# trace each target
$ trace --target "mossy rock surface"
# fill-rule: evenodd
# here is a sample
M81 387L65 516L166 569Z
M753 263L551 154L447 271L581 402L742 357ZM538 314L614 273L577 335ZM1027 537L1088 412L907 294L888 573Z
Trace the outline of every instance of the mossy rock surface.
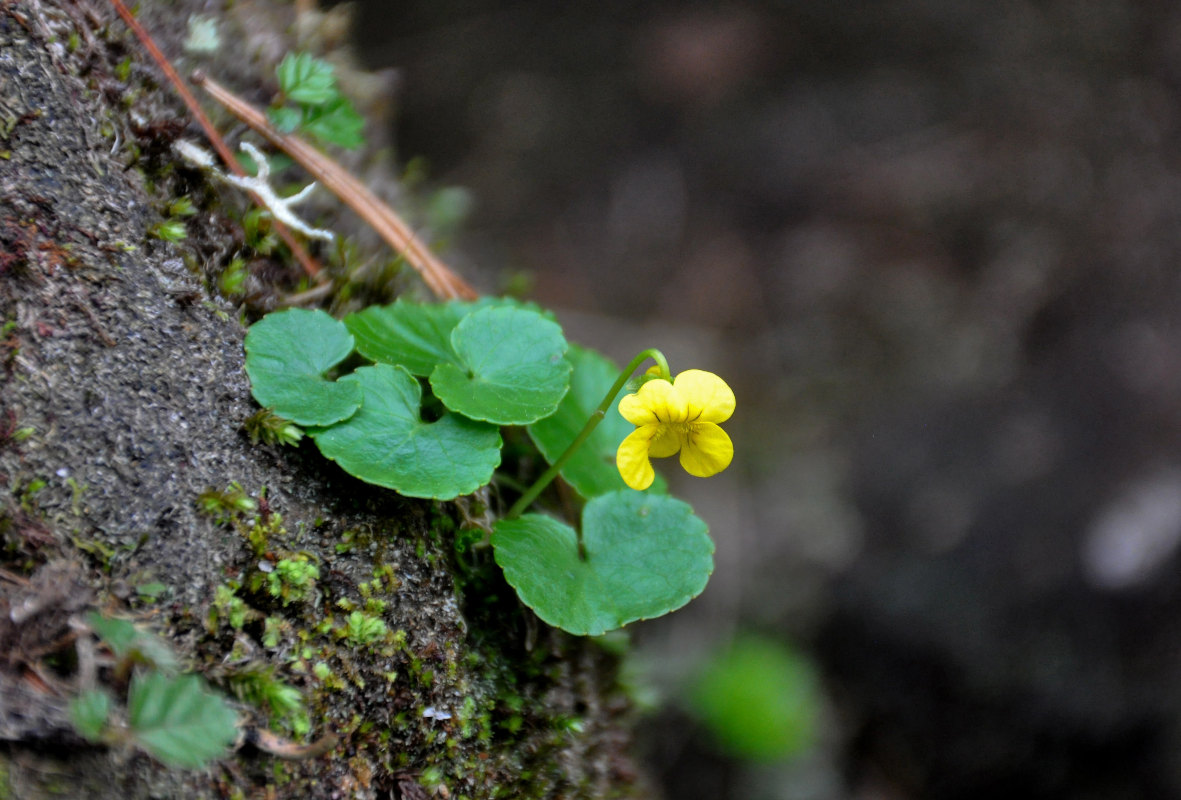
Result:
M8 486L0 526L0 610L0 792L28 798L413 797L441 786L453 797L532 796L597 797L634 794L625 698L614 687L614 661L591 643L551 631L521 610L486 555L465 555L463 591L457 589L454 532L469 506L405 500L354 481L305 444L297 449L252 445L241 426L254 409L243 365L241 309L206 294L198 270L232 209L207 208L190 223L190 239L175 245L148 237L178 179L164 126L152 132L151 123L185 114L123 25L105 4L96 4L105 24L85 31L72 0L13 1L0 9L0 116L7 131L0 144L0 319L7 323L0 347L5 368L0 389L0 470ZM282 762L248 744L203 772L168 771L136 751L86 745L71 731L63 707L80 680L71 648L53 644L91 608L135 618L168 640L189 667L226 692L245 669L271 669L306 700L311 738L332 733L339 741L325 756ZM243 534L251 514L226 522L198 510L198 495L236 482L283 518L264 535L276 555L302 553L319 565L315 589L285 603L249 582L264 560ZM207 2L143 3L142 18L170 53L179 54L189 12L209 13ZM209 615L219 587L233 586L257 615L238 629ZM362 646L347 639L348 610L366 606L385 625L386 637ZM236 57L232 69L248 88L272 85L264 52L258 66ZM130 51L133 65L126 85L110 83L116 64ZM242 719L265 728L266 712L241 702ZM247 52L229 23L222 32L226 52ZM26 677L29 666L41 667L53 686L40 688ZM134 143L124 138L132 111L142 117ZM186 187L215 194L197 173L188 173ZM8 609L37 606L37 611L14 623ZM291 4L275 2L275 20L291 13ZM266 618L277 637L264 643Z

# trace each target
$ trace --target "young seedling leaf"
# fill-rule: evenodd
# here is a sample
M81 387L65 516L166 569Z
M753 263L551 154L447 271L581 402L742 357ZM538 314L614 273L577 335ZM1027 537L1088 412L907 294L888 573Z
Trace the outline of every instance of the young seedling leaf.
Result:
M300 126L303 132L311 135L323 142L336 145L347 149L355 149L364 143L364 120L354 107L350 100L343 96L339 96L325 105L310 109L304 114Z
M91 742L95 743L100 742L107 725L111 704L110 696L104 691L99 689L90 689L82 692L68 703L68 710L71 721L78 733Z
M94 611L87 615L87 621L91 628L108 646L118 659L148 665L163 672L171 674L177 671L180 665L177 656L165 641L152 633L138 629L134 624L127 620L105 617Z
M122 619L105 617L95 612L90 612L87 617L87 621L93 631L109 646L116 657L121 658L131 650L135 642L142 634L130 621Z
M128 696L128 715L130 727L138 744L164 764L172 767L198 769L223 753L236 736L237 717L221 697L209 691L201 679L194 675L170 677L155 671L136 674L131 683Z
M245 339L246 359L245 367L251 381L253 395L262 406L272 408L275 414L301 425L327 425L346 419L355 413L361 402L360 389L352 383L325 380L324 373L347 357L353 348L353 337L342 323L320 310L290 309L268 315L251 327Z
M623 490L592 498L583 509L582 530L587 559L578 558L576 532L560 521L536 513L495 523L493 539L496 560L521 600L546 622L576 635L598 635L633 621L661 616L682 606L703 590L713 569L713 545L704 522L683 502L667 496Z
M451 332L451 345L459 360L439 364L430 375L430 383L436 395L450 409L469 417L502 425L524 425L552 414L568 390L571 365L564 357L568 345L558 324L533 311L509 305L497 305L483 308L466 315Z
M457 358L451 345L451 332L459 322L471 309L471 305L463 302L451 302L443 304L417 304L399 300L393 304L381 307L373 306L345 317L344 322L356 341L356 348L363 356L375 362L403 366L413 374L428 377L438 364L454 362Z
M291 133L295 131L302 120L302 112L297 108L290 106L284 106L267 109L267 116L272 125L282 133ZM251 173L257 174L257 166Z
M606 357L592 350L571 345L566 357L573 366L570 388L554 413L528 426L529 434L545 458L551 463L559 457L582 429L618 377L619 369ZM616 452L621 442L635 428L618 413L618 404L616 399L591 435L561 469L561 476L584 497L591 498L608 492L627 488L615 464ZM656 483L647 491L661 493L666 492L666 484L658 474Z
M307 105L323 105L338 96L333 68L328 62L316 58L307 53L288 53L276 68L277 76L283 93L293 101Z
M323 454L351 474L367 482L393 489L406 496L447 499L472 492L489 482L493 471L500 462L500 431L494 426L447 412L431 423L421 418L421 386L406 368L379 364L371 367L363 367L341 380L360 386L364 399L361 409L349 420L329 427L310 431Z

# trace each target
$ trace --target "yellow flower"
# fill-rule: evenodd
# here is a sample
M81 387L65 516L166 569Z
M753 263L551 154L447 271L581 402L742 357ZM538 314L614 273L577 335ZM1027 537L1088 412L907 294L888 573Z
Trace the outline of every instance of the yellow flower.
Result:
M686 370L673 380L655 379L642 384L636 393L627 395L620 400L619 412L638 428L626 437L617 450L617 467L628 486L639 491L648 488L655 478L649 457L667 457L679 452L682 467L693 476L706 477L719 473L729 465L733 456L733 445L729 437L717 424L729 419L735 408L735 396L728 386L719 376L700 370Z

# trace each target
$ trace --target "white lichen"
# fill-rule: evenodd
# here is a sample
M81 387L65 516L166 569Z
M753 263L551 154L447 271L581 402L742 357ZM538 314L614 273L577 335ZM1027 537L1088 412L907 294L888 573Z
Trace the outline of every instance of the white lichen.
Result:
M279 196L269 183L270 165L264 154L252 144L244 141L239 146L257 163L257 176L239 176L226 174L217 169L212 154L197 145L187 140L179 140L172 145L178 154L195 165L208 171L219 180L254 194L276 220L310 238L330 242L335 239L335 234L329 230L311 227L292 211L291 207L307 199L317 184L313 182L294 195L284 198Z

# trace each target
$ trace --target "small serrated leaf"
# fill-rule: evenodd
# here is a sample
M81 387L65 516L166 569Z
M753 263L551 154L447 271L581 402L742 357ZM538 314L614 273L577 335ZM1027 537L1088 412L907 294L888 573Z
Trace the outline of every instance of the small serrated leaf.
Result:
M272 125L282 133L290 133L296 130L302 119L302 114L298 109L290 106L271 107L267 112L267 116ZM250 172L257 175L257 167Z
M354 476L373 484L393 489L404 495L445 500L470 493L487 483L500 460L500 433L495 426L447 413L434 422L425 422L421 416L421 386L406 368L378 364L361 368L341 381L356 384L363 393L364 401L359 411L347 421L329 427L309 431L323 454Z
M92 611L87 617L87 621L93 631L107 644L118 659L127 660L149 665L164 672L173 673L179 668L179 660L170 646L161 638L149 632L141 630L129 621L116 618L108 618Z
M87 621L92 630L109 646L116 657L121 658L132 648L133 644L141 634L131 621L121 619L104 617L96 612L90 612L87 616Z
M431 374L430 383L437 397L450 409L469 417L501 425L524 425L552 414L569 388L571 365L564 359L567 343L558 324L533 311L510 305L498 305L483 308L468 314L455 327L451 334L451 343L458 361L439 364Z
M223 753L237 735L237 716L222 697L209 691L202 680L196 675L170 677L154 671L134 675L128 694L128 717L131 730L137 743L167 766L194 769L199 768Z
M339 146L348 149L355 149L364 143L364 120L346 97L338 96L335 100L310 110L299 123L302 131L313 136L322 142Z
M316 58L307 53L288 53L276 68L276 73L283 93L293 101L309 105L323 105L338 96L335 79L332 66L327 62Z
M82 692L68 703L68 711L71 721L78 733L89 741L96 743L101 741L103 732L106 728L111 706L111 700L107 692L97 689L93 689Z
M686 503L670 497L623 490L593 498L585 506L581 525L587 560L579 559L576 533L569 525L537 513L496 522L492 540L497 562L522 601L544 621L578 635L598 635L636 620L658 617L684 605L703 590L713 569L713 546L705 524Z
M348 418L360 406L361 398L359 387L340 381L335 382L324 379L324 373L347 357L353 348L353 338L344 325L321 310L289 309L270 314L251 327L245 339L246 359L245 369L250 378L254 397L264 407L271 407L276 414L301 425L327 425Z

